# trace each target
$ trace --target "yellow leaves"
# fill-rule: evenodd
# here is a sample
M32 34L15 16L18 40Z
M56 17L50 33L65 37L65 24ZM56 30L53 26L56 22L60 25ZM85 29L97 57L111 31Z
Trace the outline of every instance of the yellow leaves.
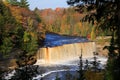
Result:
M36 38L37 38L37 34L34 32L30 32L31 37Z
M31 29L33 26L33 20L29 17L28 16L27 23L28 21L28 25Z
M30 31L30 35L33 37L35 37L35 33L31 32Z
M76 25L80 27L82 27L82 22L78 22Z
M96 26L94 26L92 27L91 36L91 40L94 40L96 36Z
M8 6L9 4L10 3L6 0L2 0L5 5Z
M23 40L24 38L24 42L28 42L30 39L29 40L30 35L26 30L24 33Z
M37 39L37 34L34 32L29 32L25 31L24 33L23 40L24 38L24 42L29 42L31 38L32 37L36 39Z
M23 23L22 22L23 18L21 14L21 12L18 6L9 6L10 10L11 10L12 16L14 16L17 22Z

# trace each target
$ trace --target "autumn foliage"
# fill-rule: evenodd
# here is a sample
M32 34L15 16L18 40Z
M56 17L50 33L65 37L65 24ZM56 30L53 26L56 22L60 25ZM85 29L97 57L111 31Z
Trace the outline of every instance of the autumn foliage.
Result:
M74 11L76 10L72 7L68 8L56 8L55 10L48 8L50 9L46 9L40 10L36 8L34 11L34 12L38 12L36 13L40 16L43 26L44 24L44 30L47 32L52 32L66 35L70 35L81 36L88 37L90 40L90 38L93 39L97 36L100 35L102 35L100 30L97 29L96 25L92 24L92 21L91 23L87 22L83 22L82 20L84 16L85 18L86 14L87 13L79 13L78 11ZM103 33L104 35L104 32Z

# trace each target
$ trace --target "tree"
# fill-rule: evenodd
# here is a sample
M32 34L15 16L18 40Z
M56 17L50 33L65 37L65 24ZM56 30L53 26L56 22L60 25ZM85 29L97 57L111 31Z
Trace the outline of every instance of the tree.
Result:
M25 30L24 35L23 40L24 38L24 40L22 48L24 52L25 50L26 54L31 55L32 55L36 52L38 48L37 39L27 32Z
M10 52L13 47L13 43L12 43L10 38L9 37L5 37L7 38L4 38L2 42L4 43L0 46L0 52L2 52L5 56L9 56L8 55L7 53L11 53Z
M36 52L38 48L37 37L37 33L35 31L35 27L33 27L33 20L30 18L28 18L28 26L26 31L24 31L23 40L23 44L22 48L24 52L25 50L26 54L32 55Z
M82 55L82 48L81 50L81 54L79 58L80 59L79 66L79 71L78 69L79 76L78 80L85 80L84 72L83 68L83 64Z
M36 57L34 56L38 48L38 43L37 32L35 32L35 27L33 25L33 20L30 18L28 18L27 23L27 27L26 32L25 30L22 38L22 44L21 42L22 45L20 49L23 51L19 54L17 59L16 62L19 67L22 67L28 65L33 65L36 61Z
M33 56L36 52L38 48L37 37L37 32L35 30L35 26L33 24L33 20L30 18L29 17L26 24L27 28L26 26L27 29L24 29L20 23L16 21L16 20L12 15L8 7L1 1L0 2L0 54L2 54L6 57L4 58L9 58L5 56L7 55L8 57L8 55L13 56L9 53L13 53L18 54L16 60L17 58L16 63L17 63L22 66L25 66L29 64L30 66L30 64L34 64L36 62L36 58ZM14 50L18 50L18 52L14 52ZM23 55L22 57L20 56Z
M16 69L14 75L15 76L12 76L10 80L33 80L31 79L39 73L38 70L39 66L36 66L28 65L22 68Z
M19 3L21 7L28 8L29 8L29 4L28 4L27 0L20 0L20 3Z
M87 9L87 11L88 11L86 15L83 19L83 21L88 21L93 23L94 24L96 24L98 28L100 28L104 30L108 29L109 30L112 32L111 37L112 35L111 43L111 45L109 47L109 51L108 55L109 54L107 70L107 76L111 76L113 78L107 77L106 80L119 80L120 78L118 75L120 74L119 64L120 58L120 5L119 7L120 3L120 0L69 0L67 1L68 5L74 5L78 8L76 10L80 12L83 12L83 7ZM83 4L78 4L78 3L82 3ZM94 23L95 21L97 23ZM114 33L115 36L113 36ZM117 50L117 52L114 51Z
M28 8L29 10L29 5L27 1L28 0L19 0L21 1L15 0L8 0L8 3L12 4L10 5L19 6L24 8Z
M4 4L1 0L0 3L0 53L2 53L8 55L10 54L7 54L11 52L13 48L19 48L17 47L21 48L18 46L15 45L20 45L22 38L22 36L23 30L21 26L15 19L12 15L8 7L4 5Z
M16 0L7 0L9 4L10 2L10 4L15 6L19 5L19 2Z

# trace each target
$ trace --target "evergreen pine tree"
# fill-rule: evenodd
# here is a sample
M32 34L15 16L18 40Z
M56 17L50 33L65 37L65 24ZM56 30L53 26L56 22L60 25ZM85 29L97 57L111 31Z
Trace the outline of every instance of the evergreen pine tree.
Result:
M25 8L29 8L29 4L28 4L27 0L20 0L20 6Z
M120 59L120 0L69 0L66 2L70 5L73 5L77 3L77 7L79 8L78 11L81 11L84 6L86 7L89 13L85 16L84 21L97 21L97 23L98 27L104 30L108 29L110 30L111 28L111 32L115 32L115 39L113 36L114 35L111 35L112 37L110 46L108 48L109 52L108 54L109 56L107 65L107 69L106 74L107 72L106 80L120 80L119 73L120 75L120 70L119 66L120 67L119 63ZM79 3L80 1L86 4L83 5L80 5ZM95 11L96 12L91 12L91 11ZM114 38L114 42L113 40L112 42L113 39L113 37ZM116 51L118 52L115 52Z
M81 54L79 58L80 59L79 66L79 71L78 69L79 76L78 80L85 80L84 73L83 66L82 53L82 48L81 50Z
M23 30L22 26L18 23L12 15L8 7L5 5L4 4L1 0L0 2L0 53L6 54L10 53L13 48L20 48L21 41L23 36ZM19 46L16 46L17 45Z
M7 52L8 53L9 53L13 47L13 45L10 38L8 37L7 37L3 39L2 42L3 43L0 47L0 52L1 52L6 56L8 56Z
M19 4L20 3L16 0L8 0L8 1L11 5L18 6Z

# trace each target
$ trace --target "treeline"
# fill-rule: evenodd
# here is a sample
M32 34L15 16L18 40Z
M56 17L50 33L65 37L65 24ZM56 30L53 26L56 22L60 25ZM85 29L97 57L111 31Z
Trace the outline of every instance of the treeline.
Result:
M103 35L106 36L104 35L108 35L111 33L107 30L103 31L96 27L96 25L93 25L91 21L91 23L82 21L82 18L87 14L88 14L84 9L84 13L80 13L77 11L75 11L75 9L71 7L72 8L66 8L68 9L62 8L56 8L55 10L49 9L40 10L36 8L34 11L40 16L43 24L44 24L44 29L45 27L46 31L51 32L53 32L61 34L69 35L84 36L88 36L92 38L94 38L94 37Z

